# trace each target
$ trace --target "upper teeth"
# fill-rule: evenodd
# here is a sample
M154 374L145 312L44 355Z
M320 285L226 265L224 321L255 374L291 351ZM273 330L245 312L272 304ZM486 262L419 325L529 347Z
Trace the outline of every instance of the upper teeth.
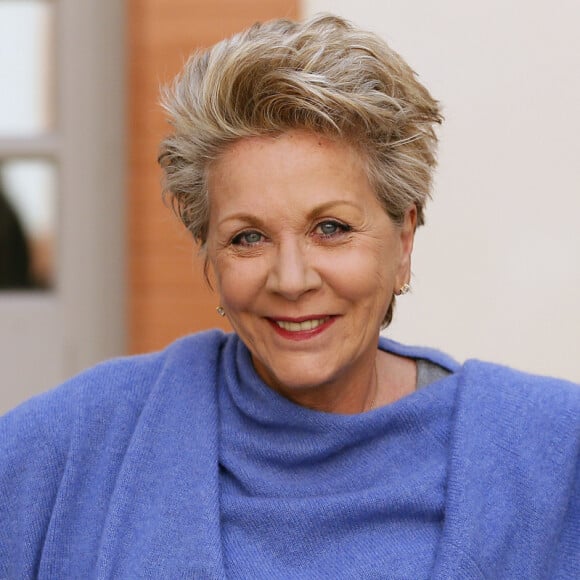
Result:
M319 326L328 320L328 317L324 317L326 318L308 320L301 322L277 321L276 320L276 324L287 331L293 331L291 332L300 331L311 330Z

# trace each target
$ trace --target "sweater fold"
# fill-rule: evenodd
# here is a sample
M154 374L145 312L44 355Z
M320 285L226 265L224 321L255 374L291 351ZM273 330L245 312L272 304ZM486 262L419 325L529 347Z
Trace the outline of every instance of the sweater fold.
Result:
M248 352L236 336L212 331L186 337L158 353L109 361L83 373L54 390L25 403L0 419L0 578L203 578L407 578L568 579L580 577L580 494L578 468L580 441L580 388L564 381L527 375L499 366L471 360L461 366L437 351L404 346L381 338L380 348L404 356L424 358L449 369L453 374L388 406L356 416L324 414L296 406L265 386L254 372Z

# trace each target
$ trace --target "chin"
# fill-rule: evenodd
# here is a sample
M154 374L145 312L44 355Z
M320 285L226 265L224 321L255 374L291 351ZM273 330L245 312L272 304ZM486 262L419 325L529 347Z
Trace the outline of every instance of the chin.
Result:
M309 366L304 359L296 361L292 364L274 367L265 365L252 356L256 371L265 383L277 391L289 394L293 392L299 393L313 390L334 380L336 373L328 371L322 373L320 364L316 365L314 360Z

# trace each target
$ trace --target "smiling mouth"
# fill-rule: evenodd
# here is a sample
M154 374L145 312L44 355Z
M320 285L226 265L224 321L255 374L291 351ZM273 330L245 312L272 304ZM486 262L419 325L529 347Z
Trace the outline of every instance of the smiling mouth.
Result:
M317 328L322 325L328 321L330 317L325 317L323 318L306 320L301 322L295 322L276 320L274 321L277 326L288 332L301 332L313 330Z

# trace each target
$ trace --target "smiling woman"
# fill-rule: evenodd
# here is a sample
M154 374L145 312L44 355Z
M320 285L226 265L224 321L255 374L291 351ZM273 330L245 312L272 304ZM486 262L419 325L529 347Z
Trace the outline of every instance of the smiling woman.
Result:
M291 131L275 136L247 138L229 147L210 167L208 178L210 217L207 238L207 256L215 273L221 302L235 331L250 350L257 373L270 386L297 404L325 411L347 413L359 412L387 399L394 388L410 393L415 387L414 365L407 358L393 366L393 354L377 351L378 335L395 292L410 280L410 258L416 222L415 207L409 208L399 226L384 211L368 178L364 161L352 145L304 131ZM407 374L392 376L403 367Z
M578 454L580 447L580 392L575 385L473 360L461 366L437 350L400 345L378 335L392 320L395 297L408 291L415 229L422 224L435 161L435 125L441 121L438 105L405 62L380 39L330 15L299 23L284 20L258 25L192 57L164 99L174 129L160 147L166 194L198 244L216 281L219 314L229 317L235 333L212 331L186 337L158 353L109 362L80 375L61 388L14 411L0 425L3 450L0 489L9 500L0 505L0 577L27 577L36 573L59 577L252 578L438 578L574 578L580 576Z

